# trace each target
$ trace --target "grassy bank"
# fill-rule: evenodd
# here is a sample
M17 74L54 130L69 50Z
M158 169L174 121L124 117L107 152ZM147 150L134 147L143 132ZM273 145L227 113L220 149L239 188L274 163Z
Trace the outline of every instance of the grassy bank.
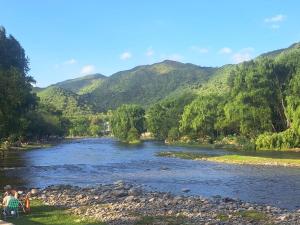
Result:
M207 154L195 152L185 152L169 151L167 152L160 152L156 155L163 157L173 157L192 160L204 160L222 163L236 164L255 165L281 166L300 167L300 153L296 152L275 152L265 151L252 153L240 152L239 151L231 152L232 154L217 155Z
M22 215L18 218L9 219L8 221L16 225L75 225L73 224L82 225L105 225L104 223L95 221L87 220L83 220L79 217L71 215L64 209L51 206L47 206L41 203L40 201L35 200L33 201L32 202L32 213L31 213L27 215Z
M239 145L229 144L205 144L197 143L189 142L191 143L177 142L172 142L170 143L166 143L169 145L184 147L188 147L195 148L195 147L199 148L216 149L220 149L237 150L241 150L241 147L237 146Z

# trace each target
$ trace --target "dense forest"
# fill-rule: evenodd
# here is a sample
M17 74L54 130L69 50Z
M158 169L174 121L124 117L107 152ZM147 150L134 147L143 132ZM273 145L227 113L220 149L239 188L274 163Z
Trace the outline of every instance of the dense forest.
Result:
M111 130L113 135L123 141L132 142L137 142L143 132L149 131L155 139L171 142L208 143L231 145L246 149L271 149L282 150L300 147L300 44L295 44L287 48L264 54L250 61L235 65L226 65L220 68L204 67L167 60L156 64L136 67L130 70L119 72L108 77L100 74L95 74L61 82L45 88L33 88L34 79L28 75L29 69L29 62L24 50L16 39L12 35L7 35L5 29L0 28L0 137L2 142L10 142L46 138L53 136L100 136Z

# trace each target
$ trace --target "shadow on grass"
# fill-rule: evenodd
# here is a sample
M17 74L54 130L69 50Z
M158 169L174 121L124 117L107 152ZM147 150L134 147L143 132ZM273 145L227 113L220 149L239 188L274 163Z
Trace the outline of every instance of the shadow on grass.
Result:
M105 225L105 223L94 221L82 220L80 217L69 214L64 208L59 208L51 206L46 206L41 203L42 202L37 201L33 201L33 205L31 208L32 212L31 213L26 215L22 214L21 214L19 218L13 218L6 220L16 225L71 225L75 224L82 225Z

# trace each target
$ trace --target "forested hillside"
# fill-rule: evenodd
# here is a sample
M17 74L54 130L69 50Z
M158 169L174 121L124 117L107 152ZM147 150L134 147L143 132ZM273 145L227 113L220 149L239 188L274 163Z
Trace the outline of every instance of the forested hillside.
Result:
M79 115L90 114L94 111L92 111L92 106L87 103L84 98L83 98L79 95L78 95L73 92L66 89L54 86L50 87L38 92L37 95L40 99L41 102L46 105L50 105L55 106L55 108L61 111L62 111L65 116L70 116Z
M97 112L104 112L115 108L123 104L139 104L146 108L155 103L167 97L174 96L187 91L191 92L195 92L214 75L218 70L217 68L205 67L201 67L191 64L185 64L174 61L167 60L162 62L151 65L139 66L130 70L116 73L108 77L99 74L87 76L65 81L52 85L47 88L42 89L34 88L42 100L47 99L57 100L53 95L58 95L51 89L57 87L62 88L59 92L63 89L69 91L69 95L76 95L79 100L85 102L85 105L90 104L90 108L94 108ZM60 110L63 107L59 106Z
M96 88L101 85L101 84L107 77L101 74L90 74L92 75L88 75L81 77L60 82L50 86L59 87L73 92L79 94L85 94L91 92Z
M164 112L167 107L160 107L161 109L152 113L156 106L150 108L147 119L148 123L153 125L148 127L157 137L174 139L174 131L177 132L177 140L186 141L193 141L203 143L209 143L240 144L249 149L287 149L300 147L300 128L299 123L300 113L300 44L294 44L289 48L261 56L254 60L234 66L226 66L219 69L209 82L205 84L199 89L198 96L195 100L185 106L182 115L177 123L166 132L167 135L161 136L161 131L166 127L161 121L174 120L174 114L167 116Z
M144 66L139 66L131 70L119 72L113 75L103 82L101 86L90 93L89 98L91 101L95 103L97 110L101 111L105 111L109 109L113 109L121 105L130 103L137 104L147 107L156 102L175 92L177 92L185 88L198 87L209 80L209 78L216 70L215 68L205 67L201 67L191 64L185 64L167 60L160 63Z

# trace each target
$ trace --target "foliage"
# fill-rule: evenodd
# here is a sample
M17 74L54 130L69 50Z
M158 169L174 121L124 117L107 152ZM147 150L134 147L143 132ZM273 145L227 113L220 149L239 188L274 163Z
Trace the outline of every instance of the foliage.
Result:
M88 75L81 77L77 78L68 80L51 85L51 87L58 87L72 92L78 94L86 94L91 92L98 87L99 87L104 80L108 78L107 77L101 74L90 74L92 75Z
M218 133L217 128L217 120L222 117L222 111L224 103L224 99L220 96L214 95L209 95L205 96L200 96L190 104L185 107L182 116L180 123L180 131L185 134L193 138L206 138L207 136L211 137L215 137Z
M299 147L300 143L300 138L296 131L291 128L279 133L266 133L259 135L257 139L256 140L256 149L259 150L287 150L293 148Z
M23 139L35 140L39 140L43 138L47 138L51 136L63 136L66 134L69 123L67 119L63 118L61 111L58 110L48 105L39 104L36 109L28 112L23 119L23 127L21 135Z
M108 117L102 114L95 114L97 115L92 115L69 117L68 118L70 122L67 134L72 137L89 136L93 136L95 137L104 135L107 128L106 125L107 120L108 122Z
M169 142L173 142L177 140L178 140L179 136L180 138L180 133L178 127L171 127L171 128L168 133L167 139Z
M106 111L109 109L114 109L123 104L138 104L146 108L170 95L174 92L177 92L185 88L197 87L206 82L209 78L217 69L208 67L201 67L190 64L185 64L168 60L158 63L152 65L139 66L130 70L119 72L110 76L108 79L104 80L100 87L97 88L87 95L85 95L88 100L95 103L96 109L98 111Z
M166 139L169 135L172 128L173 130L172 135L174 134L174 130L178 130L179 126L179 121L183 112L184 106L190 103L195 97L195 95L189 92L181 94L179 97L172 97L165 99L160 102L155 104L148 109L146 118L147 128L156 138L162 140Z
M285 82L286 77L281 76L288 73L282 65L276 64L272 61L268 59L263 59L258 61L252 61L248 63L244 63L235 70L231 80L229 80L230 86L232 90L230 94L231 100L226 104L225 109L226 125L236 133L253 138L262 132L271 131L281 131L287 128L285 112L282 102L284 99L282 87L282 83Z
M113 135L123 141L132 142L132 141L136 141L139 137L141 133L145 131L145 110L141 107L137 105L122 105L113 112L110 123L111 123L111 128Z
M38 92L38 96L43 104L51 105L55 107L57 109L62 111L63 115L68 117L75 116L83 115L92 114L93 112L91 104L87 103L82 97L70 91L57 87L50 87L40 92Z
M25 52L17 40L12 36L7 36L4 28L0 26L0 139L9 137L10 135L19 134L22 128L22 117L37 104L35 95L31 93L31 85L34 81L33 78L27 75L29 70L27 57L25 56Z

